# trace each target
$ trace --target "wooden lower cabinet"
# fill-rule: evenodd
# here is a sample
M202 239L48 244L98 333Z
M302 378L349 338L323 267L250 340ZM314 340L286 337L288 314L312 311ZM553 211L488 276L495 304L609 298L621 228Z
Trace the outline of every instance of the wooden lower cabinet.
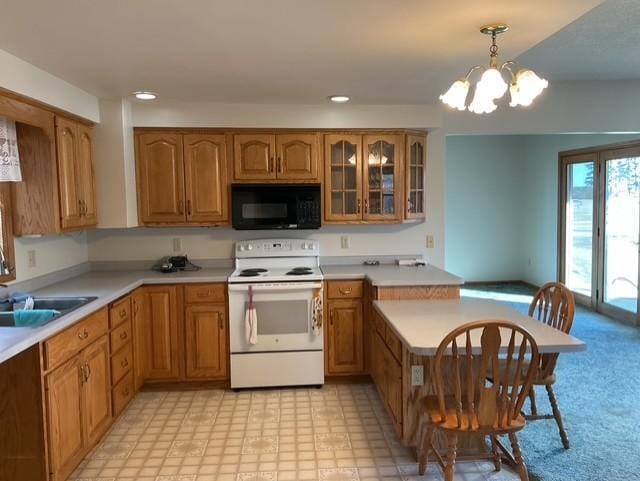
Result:
M372 349L372 375L380 396L390 415L397 433L402 435L403 410L402 387L402 365L393 355L380 334L376 332L373 333L374 339Z
M110 394L111 386L109 348L106 336L86 349L84 355L85 369L86 373L83 392L84 398L85 430L87 446L93 446L100 438L109 426L111 422L111 399Z
M56 481L66 479L109 426L111 421L108 342L108 336L104 336L45 376L45 386L49 455L50 463L49 468L51 480Z
M340 299L338 300L329 300L327 304L328 319L327 336L325 346L327 350L326 356L327 362L327 375L354 375L364 373L364 350L363 327L363 307L361 299Z
M226 308L224 304L206 304L202 305L188 305L185 309L185 343L186 377L192 379L206 378L213 379L226 377L228 361Z
M45 379L49 457L49 468L52 481L64 480L70 475L85 454L85 437L83 428L82 405L83 373L81 369L82 361L80 355L74 357L48 375Z
M148 374L150 345L149 330L150 325L145 314L145 303L144 288L137 288L131 295L132 324L133 334L134 380L134 385L136 392L142 386Z
M177 380L180 375L180 361L179 357L180 349L179 324L177 302L177 285L162 285L145 287L144 300L145 315L148 325L149 346L147 379L155 380Z

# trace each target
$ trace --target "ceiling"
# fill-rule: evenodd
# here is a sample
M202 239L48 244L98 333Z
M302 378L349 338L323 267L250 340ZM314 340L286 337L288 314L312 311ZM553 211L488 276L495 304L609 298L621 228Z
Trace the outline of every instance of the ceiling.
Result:
M638 50L640 43L640 0L608 0L585 15L531 49L519 58L522 63L549 72L548 76L556 80L640 80L640 54Z
M584 78L592 73L589 61L582 67L567 67L567 60L586 59L601 45L581 19L559 33L555 33L600 4L598 0L187 0L55 0L0 0L0 48L9 52L103 99L125 96L136 90L154 90L164 99L240 103L285 103L312 104L325 102L328 94L349 94L357 104L421 104L434 102L455 78L464 74L469 66L487 61L489 39L477 33L480 25L506 21L512 29L499 40L501 59L520 56L536 65L547 78ZM632 10L638 20L638 1L608 1L624 5L604 12L607 22L597 32L617 30L617 12ZM628 40L638 35L631 26L633 19L625 17L630 26L621 36ZM605 75L607 71L604 65L595 74ZM633 75L632 68L621 75Z

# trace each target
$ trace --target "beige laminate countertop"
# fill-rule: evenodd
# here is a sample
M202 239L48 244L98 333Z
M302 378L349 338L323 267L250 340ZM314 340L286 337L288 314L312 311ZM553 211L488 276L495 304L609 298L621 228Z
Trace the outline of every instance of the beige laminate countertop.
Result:
M325 280L366 279L373 285L378 287L405 286L460 285L464 283L463 279L431 265L421 266L399 266L392 264L383 264L376 266L368 266L361 264L355 265L326 265L321 268Z
M223 269L203 269L199 271L164 274L149 270L133 271L93 271L46 287L33 292L34 296L54 296L65 297L88 296L97 296L97 299L40 327L0 327L0 363L61 331L93 312L105 306L139 286L143 284L165 284L203 282L225 282L233 269L225 268Z
M119 271L92 271L32 292L36 296L76 297L81 296L97 296L97 299L40 327L0 327L0 363L63 330L95 311L105 306L143 284L160 284L214 282L226 282L233 268L205 268L198 271L165 274L147 270ZM413 267L390 265L371 266L357 265L321 266L326 280L352 279L367 279L375 286L457 285L462 284L462 279L433 266Z
M571 352L586 350L586 344L572 336L568 335L535 320L494 300L488 299L464 298L447 300L392 300L374 301L374 307L384 318L409 350L415 354L429 356L435 355L440 342L454 329L468 322L480 320L507 320L517 323L529 331L538 344L539 352L544 353ZM478 336L472 339L473 346L479 348L480 340ZM506 350L509 339L505 336L502 340L502 348Z

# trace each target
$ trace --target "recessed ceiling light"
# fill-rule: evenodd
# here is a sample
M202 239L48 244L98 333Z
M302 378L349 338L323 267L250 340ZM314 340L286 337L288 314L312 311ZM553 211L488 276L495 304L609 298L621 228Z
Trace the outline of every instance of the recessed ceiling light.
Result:
M343 95L333 95L328 98L333 102L338 103L344 103L349 101L350 99L350 97Z
M154 100L158 97L155 93L148 91L138 91L133 93L136 98L140 100Z

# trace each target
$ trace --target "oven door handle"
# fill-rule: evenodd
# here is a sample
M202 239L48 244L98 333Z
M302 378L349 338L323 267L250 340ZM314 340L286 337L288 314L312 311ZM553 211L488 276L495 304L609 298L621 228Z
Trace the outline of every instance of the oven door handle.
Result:
M250 284L254 292L257 291L288 291L310 289L318 289L322 287L322 283L307 282L309 283L303 283L281 284L277 283L271 284ZM230 291L248 291L249 284L229 284L228 289Z

